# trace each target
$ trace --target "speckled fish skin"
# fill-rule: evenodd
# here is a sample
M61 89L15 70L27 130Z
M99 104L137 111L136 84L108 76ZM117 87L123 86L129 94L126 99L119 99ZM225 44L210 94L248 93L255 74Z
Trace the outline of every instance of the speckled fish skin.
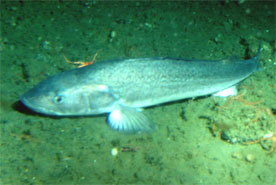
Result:
M49 78L43 81L21 97L21 101L26 105L35 111L45 114L63 116L93 115L111 112L119 106L135 108L146 107L188 98L212 94L230 87L238 83L246 78L260 66L259 62L260 48L257 55L249 60L229 59L212 61L210 60L197 60L165 58L148 58L126 59L100 62L81 68L70 70Z

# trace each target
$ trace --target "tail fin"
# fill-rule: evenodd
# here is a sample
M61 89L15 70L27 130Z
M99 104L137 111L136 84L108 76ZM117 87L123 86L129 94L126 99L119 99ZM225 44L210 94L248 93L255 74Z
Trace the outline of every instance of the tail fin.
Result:
M257 62L257 65L256 69L257 71L261 70L260 55L262 48L262 41L260 41L259 46L257 53L253 58L253 60Z

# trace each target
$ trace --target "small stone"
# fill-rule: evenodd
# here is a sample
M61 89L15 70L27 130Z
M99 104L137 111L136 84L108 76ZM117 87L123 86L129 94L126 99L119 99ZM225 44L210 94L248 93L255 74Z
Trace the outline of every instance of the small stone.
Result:
M255 160L255 156L252 154L247 154L245 158L246 161L249 162L253 162Z
M111 31L109 37L109 42L111 43L116 36L116 32L115 31Z
M116 147L111 150L111 154L112 156L116 156L118 153L118 148Z
M111 31L110 36L112 38L114 38L116 36L116 32L115 31Z

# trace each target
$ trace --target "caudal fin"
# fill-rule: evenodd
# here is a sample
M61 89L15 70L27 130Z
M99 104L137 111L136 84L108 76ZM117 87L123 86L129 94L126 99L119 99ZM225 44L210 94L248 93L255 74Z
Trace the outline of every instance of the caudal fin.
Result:
M256 63L257 61L257 65L256 69L257 71L261 70L260 55L262 48L262 41L260 41L259 46L257 53L253 58L253 61L254 59Z

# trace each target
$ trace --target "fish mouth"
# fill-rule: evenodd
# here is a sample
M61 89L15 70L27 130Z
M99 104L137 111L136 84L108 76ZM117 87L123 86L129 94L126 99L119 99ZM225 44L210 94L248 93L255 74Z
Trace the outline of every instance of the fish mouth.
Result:
M39 113L47 115L56 115L53 111L45 110L47 109L43 108L37 104L35 102L24 96L20 98L20 101L28 108L33 111L37 113Z
M33 104L31 103L30 102L27 98L23 97L19 100L26 106L26 107L34 111L39 113L43 111L41 108L39 108Z

